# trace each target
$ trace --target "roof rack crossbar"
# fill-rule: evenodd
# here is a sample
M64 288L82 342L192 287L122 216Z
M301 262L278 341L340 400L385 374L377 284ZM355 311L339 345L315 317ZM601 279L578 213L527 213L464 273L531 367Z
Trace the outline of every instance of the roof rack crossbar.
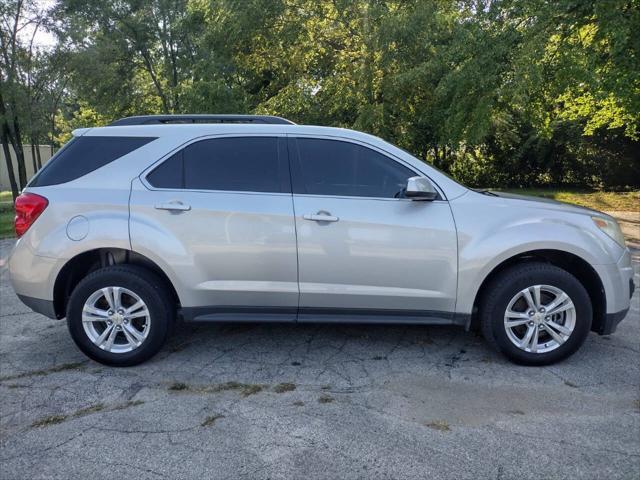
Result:
M265 115L244 115L222 114L195 114L191 115L179 114L174 115L150 115L134 116L122 118L111 123L110 126L140 125L167 124L178 124L185 123L189 124L208 123L242 123L265 124L293 124L295 123L281 117Z

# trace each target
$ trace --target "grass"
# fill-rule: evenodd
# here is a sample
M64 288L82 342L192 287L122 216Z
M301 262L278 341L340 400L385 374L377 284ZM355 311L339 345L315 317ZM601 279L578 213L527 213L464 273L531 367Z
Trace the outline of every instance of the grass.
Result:
M79 370L83 369L87 361L67 363L50 367L50 368L32 371L23 372L23 373L11 375L0 377L0 382L25 378L37 376L45 376L54 373L72 370Z
M202 427L207 427L212 425L219 419L224 418L224 415L216 414L217 415L207 416L205 419L201 424Z
M640 191L616 192L594 191L563 189L504 189L504 191L519 194L535 196L553 199L560 201L574 204L602 211L636 211L640 210Z
M325 404L334 402L335 399L332 396L324 394L318 398L318 402L322 404Z
M61 423L67 420L68 417L65 415L52 415L37 420L33 422L31 426L35 428L45 427Z
M258 384L249 384L231 381L231 382L216 384L195 386L186 384L181 382L174 382L167 387L169 391L179 392L202 393L218 393L228 391L237 391L241 396L246 397L256 394L264 390L266 386Z
M434 421L428 422L424 424L427 427L435 430L442 431L449 431L451 430L450 426L447 421L441 420L436 420Z
M52 415L35 420L31 425L34 428L40 428L55 425L72 419L81 418L99 412L106 412L122 410L143 404L145 402L140 400L132 401L131 400L124 403L108 406L101 403L96 404L80 409L68 414L58 415Z
M0 203L0 238L9 238L15 236L14 229L14 213L12 205L6 206Z
M296 385L292 383L281 383L272 388L277 393L283 393L293 391L296 389Z

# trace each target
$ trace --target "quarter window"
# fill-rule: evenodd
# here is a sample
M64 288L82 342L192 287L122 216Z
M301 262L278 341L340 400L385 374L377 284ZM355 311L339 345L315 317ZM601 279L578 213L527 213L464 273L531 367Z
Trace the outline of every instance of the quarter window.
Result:
M184 188L184 182L183 161L182 152L178 152L162 163L151 172L147 177L148 182L153 186L159 188L179 189Z
M86 135L74 138L68 143L53 157L47 163L39 173L32 180L28 186L37 187L60 184L74 180L102 167L154 140L156 137L128 137L106 136L90 136Z
M325 195L388 198L400 198L408 178L416 175L413 171L390 158L364 146L337 140L298 138L296 142L297 146L298 162L294 169L294 192L299 193Z

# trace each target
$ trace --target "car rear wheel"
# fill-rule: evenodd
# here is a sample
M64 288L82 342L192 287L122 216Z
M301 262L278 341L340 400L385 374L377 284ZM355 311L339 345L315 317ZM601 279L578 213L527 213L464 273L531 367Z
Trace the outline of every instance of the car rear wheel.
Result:
M68 328L75 343L87 356L101 363L113 366L129 366L143 362L158 352L166 340L175 316L175 307L170 300L171 296L161 279L151 272L140 267L129 265L117 265L100 269L92 273L80 282L73 291L68 304L67 317Z
M487 340L514 362L529 365L546 365L562 360L575 352L584 342L590 330L592 318L592 308L589 296L582 284L570 273L551 264L532 262L514 266L499 274L488 286L480 307L480 317L483 334Z

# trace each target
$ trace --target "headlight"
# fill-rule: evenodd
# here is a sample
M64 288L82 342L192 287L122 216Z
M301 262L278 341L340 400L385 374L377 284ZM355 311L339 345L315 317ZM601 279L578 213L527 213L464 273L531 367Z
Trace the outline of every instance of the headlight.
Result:
M621 230L619 224L615 220L611 220L601 217L591 217L596 226L620 245L624 248L625 246L625 241L624 236Z

